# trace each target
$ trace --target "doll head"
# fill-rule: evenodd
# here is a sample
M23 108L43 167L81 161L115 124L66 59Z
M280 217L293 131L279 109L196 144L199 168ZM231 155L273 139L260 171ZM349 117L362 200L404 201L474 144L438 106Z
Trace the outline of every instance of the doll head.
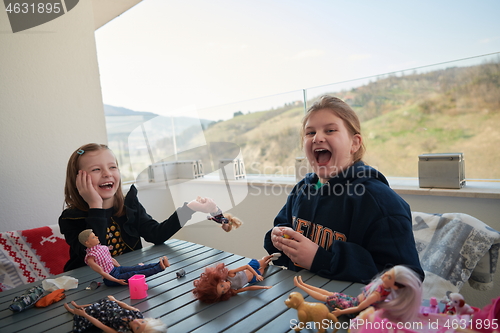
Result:
M226 218L227 222L222 224L222 228L227 232L230 232L234 226L235 230L236 229L242 225L240 224L244 223L238 218L229 213L225 213L224 216Z
M422 299L422 282L419 277L414 271L407 267L402 265L397 265L378 276L378 284L381 284L382 275L388 272L393 273L395 287L386 300L386 301L379 304L379 308L385 309L384 316L393 321L410 322L418 314Z
M89 248L94 246L100 243L98 238L94 233L92 229L85 229L87 230L83 230L78 236L78 239L81 244Z
M65 197L65 202L68 208L86 211L89 209L87 202L82 198L76 186L76 176L81 168L80 161L86 153L89 153L106 150L111 151L107 146L102 144L91 143L82 146L72 153L68 162L67 166L65 187L64 191ZM124 198L121 186L121 177L118 177L116 187L116 191L114 195L113 205L115 209L115 215L119 216L123 215L125 211L124 204ZM118 163L115 157L116 165L118 167Z
M195 289L192 291L195 298L205 303L214 303L227 300L236 294L232 289L228 290L225 294L220 295L218 292L217 286L221 283L226 281L228 277L228 270L224 263L220 263L215 266L207 267L198 279L193 282Z

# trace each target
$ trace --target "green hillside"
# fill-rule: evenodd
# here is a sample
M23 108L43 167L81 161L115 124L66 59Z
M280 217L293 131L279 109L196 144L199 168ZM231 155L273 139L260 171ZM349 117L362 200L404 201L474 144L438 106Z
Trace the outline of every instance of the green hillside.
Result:
M466 178L500 178L500 167L491 168L491 165L500 165L500 60L476 66L451 68L422 74L386 77L349 91L331 92L350 104L361 118L363 135L367 149L366 162L378 168L386 175L415 177L418 173L418 155L425 153L450 152L463 152L466 156ZM235 143L241 147L248 173L293 174L295 157L303 155L300 148L299 129L304 110L302 105L289 106L278 109L240 115L226 121L213 124L204 133L207 141L223 141Z

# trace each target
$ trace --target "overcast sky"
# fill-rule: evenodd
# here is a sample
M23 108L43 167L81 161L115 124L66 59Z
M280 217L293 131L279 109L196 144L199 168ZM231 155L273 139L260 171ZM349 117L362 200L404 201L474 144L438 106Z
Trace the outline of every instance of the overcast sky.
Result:
M322 0L144 0L139 4L95 31L104 103L136 110L165 114L182 108L199 109L289 92L298 97L302 89L481 55L500 52L500 0L426 0L416 1L354 0L348 1Z

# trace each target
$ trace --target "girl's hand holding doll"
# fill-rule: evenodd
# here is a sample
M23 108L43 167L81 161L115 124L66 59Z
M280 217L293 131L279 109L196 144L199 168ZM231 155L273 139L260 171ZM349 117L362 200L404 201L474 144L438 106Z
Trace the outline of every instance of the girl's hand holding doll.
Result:
M288 227L276 227L272 229L271 238L273 245L287 256L297 265L306 269L310 269L319 246L301 234Z

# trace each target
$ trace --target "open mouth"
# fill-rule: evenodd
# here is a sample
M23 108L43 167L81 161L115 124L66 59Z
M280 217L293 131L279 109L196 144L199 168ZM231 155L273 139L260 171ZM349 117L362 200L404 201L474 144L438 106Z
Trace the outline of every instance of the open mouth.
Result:
M326 149L320 148L314 150L314 154L316 161L318 165L326 165L329 161L332 155L330 151Z
M104 183L100 185L99 184L99 188L106 189L112 189L114 184L113 182L106 182L108 183Z

